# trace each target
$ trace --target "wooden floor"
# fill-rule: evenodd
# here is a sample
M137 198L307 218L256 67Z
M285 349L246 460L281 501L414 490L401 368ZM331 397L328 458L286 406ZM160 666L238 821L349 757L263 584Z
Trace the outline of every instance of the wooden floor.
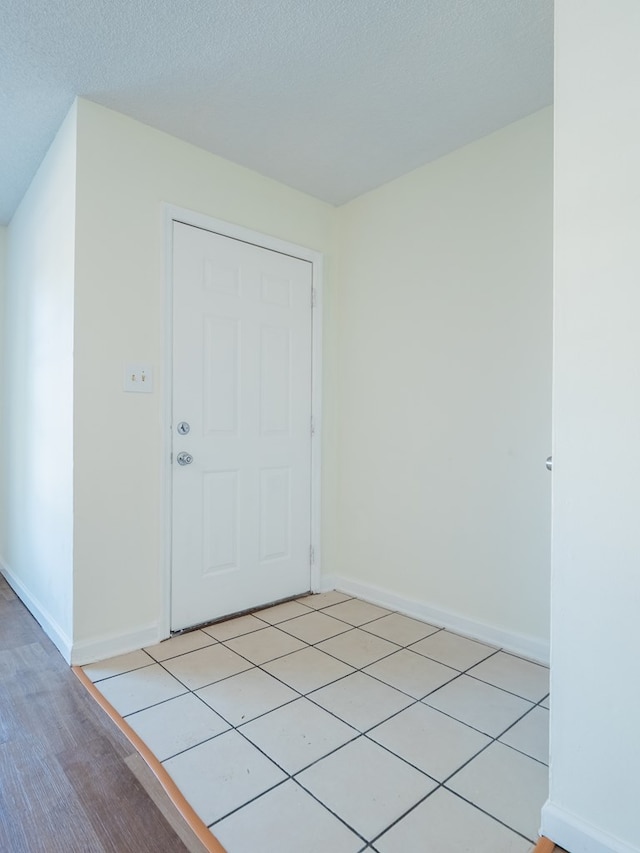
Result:
M203 847L177 812L137 752L85 690L33 618L0 575L0 850L10 853L80 853L202 853Z

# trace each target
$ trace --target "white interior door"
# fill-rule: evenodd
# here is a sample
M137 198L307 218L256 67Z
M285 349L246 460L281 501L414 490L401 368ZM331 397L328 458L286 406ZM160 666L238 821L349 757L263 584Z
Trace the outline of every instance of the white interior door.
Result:
M310 590L311 488L312 265L307 261L177 222L173 234L173 400L171 629L177 630Z

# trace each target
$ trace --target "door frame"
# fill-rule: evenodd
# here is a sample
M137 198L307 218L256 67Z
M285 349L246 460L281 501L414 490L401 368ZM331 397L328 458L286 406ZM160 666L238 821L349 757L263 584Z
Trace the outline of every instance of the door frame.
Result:
M173 205L164 204L164 305L163 402L162 408L163 426L163 478L162 515L163 521L161 582L162 592L162 611L159 628L162 640L170 636L172 557L172 487L173 467L171 459L172 447L173 353L173 222L179 222L310 262L312 267L312 335L311 414L313 427L311 445L311 530L310 585L312 591L319 591L321 572L321 533L322 357L323 253L251 229Z

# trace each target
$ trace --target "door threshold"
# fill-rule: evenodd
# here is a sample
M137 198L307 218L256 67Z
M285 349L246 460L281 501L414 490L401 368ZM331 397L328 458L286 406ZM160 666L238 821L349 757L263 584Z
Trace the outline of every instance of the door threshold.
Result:
M270 607L299 599L300 597L312 594L312 590L304 590L296 594L242 610L191 626L171 632L169 637L171 638L185 634L239 617L252 614Z

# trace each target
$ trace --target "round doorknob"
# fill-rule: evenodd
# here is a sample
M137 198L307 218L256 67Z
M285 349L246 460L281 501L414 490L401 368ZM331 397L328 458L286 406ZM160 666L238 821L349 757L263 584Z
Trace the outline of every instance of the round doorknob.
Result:
M177 461L179 465L183 466L190 465L193 461L193 456L186 452L180 452L177 456Z

